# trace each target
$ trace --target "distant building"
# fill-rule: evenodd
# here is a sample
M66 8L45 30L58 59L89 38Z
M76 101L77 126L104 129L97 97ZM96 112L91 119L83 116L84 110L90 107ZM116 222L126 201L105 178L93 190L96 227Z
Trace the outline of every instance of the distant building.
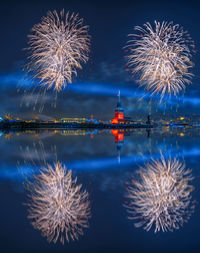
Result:
M66 123L84 123L88 122L88 119L84 118L63 118L62 117L61 122Z
M132 124L134 123L133 120L132 121L130 117L125 117L124 114L124 110L121 104L120 99L120 90L117 96L118 96L118 101L115 111L115 116L112 120L112 124Z

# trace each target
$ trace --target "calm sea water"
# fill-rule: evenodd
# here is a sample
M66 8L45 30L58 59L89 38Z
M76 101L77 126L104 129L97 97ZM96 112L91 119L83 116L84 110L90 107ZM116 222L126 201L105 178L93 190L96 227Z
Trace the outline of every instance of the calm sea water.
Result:
M200 130L192 129L176 128L178 129L158 129L153 131L139 130L128 132L105 131L99 132L76 131L50 132L2 133L0 139L0 189L1 195L0 222L1 226L0 235L0 252L132 252L200 252L199 226L200 222ZM53 164L59 161L72 171L72 178L77 177L77 184L82 183L82 189L88 190L91 209L91 218L89 218L89 228L84 229L78 240L66 242L63 246L60 241L48 243L47 238L42 236L40 231L33 227L28 217L27 194L27 181L40 173L40 169L47 164ZM141 167L147 167L151 159L160 160L162 155L166 161L176 158L178 162L185 165L185 169L191 169L193 180L189 182L183 181L183 183L190 184L195 188L190 194L189 205L185 210L186 214L190 205L195 205L194 212L190 212L191 217L181 212L184 221L188 218L188 222L180 222L180 228L172 231L154 233L154 224L148 232L144 230L144 226L138 228L134 225L136 221L128 219L129 214L126 207L127 188L133 178L139 178ZM181 202L180 195L173 203L174 211ZM178 192L182 186L182 182L177 189ZM172 209L169 215L174 214ZM141 215L140 220L145 220Z

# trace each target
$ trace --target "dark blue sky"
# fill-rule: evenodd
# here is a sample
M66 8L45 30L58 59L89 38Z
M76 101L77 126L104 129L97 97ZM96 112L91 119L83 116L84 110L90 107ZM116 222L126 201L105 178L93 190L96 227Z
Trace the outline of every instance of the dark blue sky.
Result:
M46 105L42 113L43 115L52 116L88 116L93 113L97 118L109 119L112 115L116 100L114 96L120 88L124 97L123 101L128 113L133 117L136 112L142 115L149 113L149 98L143 101L138 103L138 97L142 96L143 88L139 88L134 81L130 79L129 74L125 70L125 65L123 48L126 43L128 34L132 32L135 25L142 25L147 21L152 23L154 20L163 21L172 21L181 25L191 34L196 46L196 54L193 59L195 66L193 70L195 77L192 84L187 88L185 94L186 98L195 99L192 103L186 104L189 111L185 110L185 106L181 99L168 105L166 111L170 114L174 114L174 104L180 105L178 109L179 114L183 113L198 113L198 108L200 104L198 100L200 96L199 81L200 71L199 73L200 61L199 51L200 45L199 27L200 19L200 2L196 1L140 1L71 1L58 0L56 1L1 1L0 6L0 32L1 36L0 45L0 53L1 57L0 66L0 92L1 106L0 114L9 113L25 117L29 116L33 117L32 108L34 104L30 101L31 107L26 107L24 101L20 107L24 87L18 94L16 88L17 85L24 86L23 76L21 69L26 61L27 52L23 49L27 47L27 37L32 26L36 23L40 22L41 17L46 15L47 11L56 9L58 11L62 9L78 12L80 16L84 18L85 24L89 25L92 38L92 48L89 62L74 80L73 88L67 87L59 96L57 102L57 109L50 108L49 104L52 99L50 91L48 97L45 97ZM164 106L159 106L156 100L151 112L162 114ZM79 89L75 82L80 83L83 88ZM128 89L129 92L123 92L123 89ZM37 114L37 108L33 115ZM30 95L26 99L30 100ZM105 107L110 109L105 111ZM94 91L91 95L91 89ZM158 113L156 109L158 106Z

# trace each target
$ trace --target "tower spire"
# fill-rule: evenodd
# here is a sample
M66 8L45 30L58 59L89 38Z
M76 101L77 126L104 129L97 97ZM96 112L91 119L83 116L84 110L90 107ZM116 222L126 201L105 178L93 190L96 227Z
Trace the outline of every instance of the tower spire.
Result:
M118 92L118 101L120 105L120 89Z

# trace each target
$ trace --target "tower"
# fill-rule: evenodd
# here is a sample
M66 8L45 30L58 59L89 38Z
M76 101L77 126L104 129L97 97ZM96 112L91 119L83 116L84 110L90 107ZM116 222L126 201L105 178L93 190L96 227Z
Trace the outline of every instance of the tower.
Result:
M112 123L114 124L118 124L122 122L124 122L124 111L121 105L120 98L120 89L117 96L118 96L118 101L115 111L115 117L116 118L112 119Z

